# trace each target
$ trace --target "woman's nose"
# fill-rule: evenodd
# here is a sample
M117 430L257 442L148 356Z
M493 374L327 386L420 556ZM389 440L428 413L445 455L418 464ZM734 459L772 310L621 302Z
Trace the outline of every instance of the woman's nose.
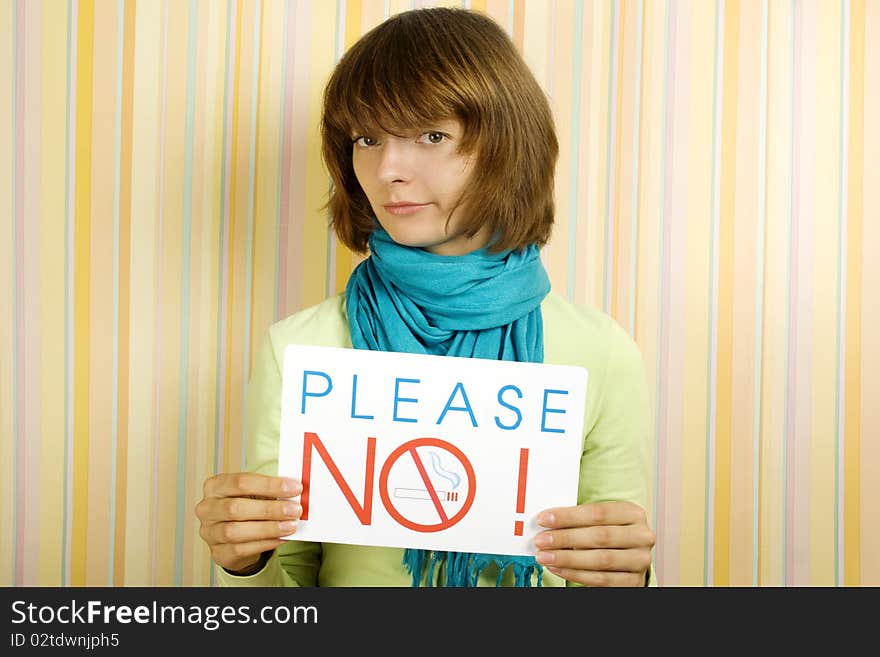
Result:
M385 184L402 181L408 181L411 177L413 164L411 150L408 145L400 141L389 139L382 145L378 164L377 175L380 181Z

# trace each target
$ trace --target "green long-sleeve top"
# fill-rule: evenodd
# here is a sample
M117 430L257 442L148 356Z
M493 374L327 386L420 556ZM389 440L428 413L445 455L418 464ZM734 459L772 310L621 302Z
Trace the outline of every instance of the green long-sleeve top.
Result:
M576 305L551 292L542 303L545 363L586 367L589 374L585 405L584 438L580 464L578 504L607 501L631 501L646 508L651 418L644 364L639 349L628 333L606 314L594 308ZM343 294L337 295L271 325L258 352L247 390L245 412L247 470L277 476L283 353L287 345L293 344L352 348ZM403 549L290 540L277 547L263 569L250 576L235 576L217 566L217 582L222 586L411 586L413 580L402 564ZM495 586L498 568L490 564L481 574L479 586ZM572 586L551 572L543 570L543 586ZM512 573L507 571L503 583L512 585ZM650 585L657 584L651 568Z

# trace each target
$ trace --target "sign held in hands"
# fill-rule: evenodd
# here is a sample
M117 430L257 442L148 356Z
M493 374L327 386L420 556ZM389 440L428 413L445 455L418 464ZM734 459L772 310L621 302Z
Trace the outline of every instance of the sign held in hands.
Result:
M535 517L545 508L576 505L588 371L581 367L293 345L284 352L278 475L303 480L302 517L290 539L369 545L521 555L534 554Z

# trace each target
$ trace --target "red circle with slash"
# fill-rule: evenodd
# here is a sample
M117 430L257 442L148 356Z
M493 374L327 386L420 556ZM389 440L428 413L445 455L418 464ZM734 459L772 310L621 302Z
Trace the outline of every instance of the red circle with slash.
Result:
M426 437L411 440L397 447L387 458L380 473L380 496L387 511L399 524L414 531L423 532L435 532L445 530L460 521L469 510L474 501L476 489L476 478L472 465L463 452L453 445L441 439ZM394 507L388 492L388 477L391 468L396 461L407 452L411 455L440 518L440 522L436 524L424 524L416 523L406 518ZM446 450L455 456L463 466L468 480L468 492L461 509L451 517L447 517L432 483L416 450L419 446L431 446Z

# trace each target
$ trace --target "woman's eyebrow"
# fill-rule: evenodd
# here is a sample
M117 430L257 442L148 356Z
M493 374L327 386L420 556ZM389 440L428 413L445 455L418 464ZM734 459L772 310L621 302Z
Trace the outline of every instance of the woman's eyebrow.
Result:
M390 131L379 128L373 129L363 129L355 127L350 128L349 133L351 138L363 136L377 137L382 136L393 136L401 138L417 137L426 132L437 131L448 133L453 136L456 136L462 131L457 121L445 119L443 120L429 121L419 126L403 128L395 128Z

